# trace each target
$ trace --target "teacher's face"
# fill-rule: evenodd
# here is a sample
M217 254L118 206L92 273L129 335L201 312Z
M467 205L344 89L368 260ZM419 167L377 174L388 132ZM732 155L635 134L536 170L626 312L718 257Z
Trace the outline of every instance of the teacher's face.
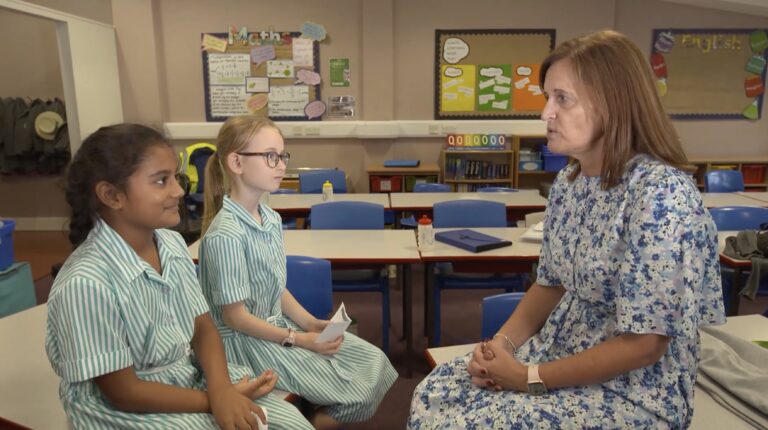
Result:
M594 111L585 95L584 87L577 79L568 59L555 62L551 65L546 74L544 91L547 101L541 117L547 124L548 149L555 153L570 156L580 161L582 168L588 167L592 170L602 164L602 144L596 140L596 128Z

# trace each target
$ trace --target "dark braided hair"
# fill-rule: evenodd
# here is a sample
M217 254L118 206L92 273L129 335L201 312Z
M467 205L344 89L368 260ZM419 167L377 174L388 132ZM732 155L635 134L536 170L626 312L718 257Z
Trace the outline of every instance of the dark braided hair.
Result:
M86 239L96 220L101 205L95 192L96 185L101 181L105 181L123 190L127 180L132 175L143 160L147 150L157 145L170 145L158 131L142 125L126 123L102 127L86 138L67 169L65 183L65 198L71 209L69 240L75 249Z

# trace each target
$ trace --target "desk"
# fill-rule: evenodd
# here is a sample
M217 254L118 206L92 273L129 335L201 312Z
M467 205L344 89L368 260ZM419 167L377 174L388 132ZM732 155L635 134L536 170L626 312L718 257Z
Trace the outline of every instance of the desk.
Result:
M736 430L749 430L753 428L718 404L705 392L701 390L697 390L694 397L694 414L690 428L702 430L719 430L723 429ZM719 328L734 336L749 340L768 340L768 319L759 315L748 315L728 317L726 324ZM454 358L468 353L473 349L475 344L469 344L425 349L425 356L431 367L448 362Z
M481 200L501 202L507 207L507 219L512 220L524 219L525 214L544 210L548 201L539 195L538 190L520 190L516 192L501 193L493 192L460 192L438 193L390 193L391 209L398 212L409 211L431 212L434 204L436 203L454 200Z
M301 216L306 216L310 211L312 205L316 204L323 203L322 194L271 194L268 198L267 205L282 215ZM390 204L388 194L372 193L374 194L356 193L338 193L334 195L334 201L352 201L374 203L382 205L385 209L389 209Z
M768 207L768 201L762 201L745 196L747 194L761 194L759 193L701 193L702 199L704 206L708 208L730 206L741 206L764 207Z
M58 430L66 430L70 428L58 394L60 380L51 367L44 348L46 332L47 312L47 305L43 304L0 320L0 344L2 348L0 355L0 417L33 429ZM274 390L272 394L288 400L293 396L280 390ZM0 427L4 428L3 423L0 419Z
M739 192L738 194L741 196L756 200L757 200L768 205L768 192Z
M538 261L541 247L540 243L519 240L520 236L528 229L524 228L472 228L472 230L511 241L513 246L504 247L478 253L468 251L438 241L429 249L422 249L420 254L425 266L426 300L425 298L427 320L425 325L428 336L428 344L434 347L432 336L434 321L434 305L433 301L434 285L434 263L439 262L503 262L519 266L516 271L530 271L534 263ZM456 229L435 229L435 233Z

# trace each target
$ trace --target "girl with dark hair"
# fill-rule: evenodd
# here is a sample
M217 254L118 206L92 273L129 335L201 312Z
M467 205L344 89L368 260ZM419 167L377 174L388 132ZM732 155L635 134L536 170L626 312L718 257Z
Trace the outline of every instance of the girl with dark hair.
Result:
M195 269L180 235L164 229L179 223L178 203L183 193L175 178L177 160L171 146L158 132L140 125L123 124L100 128L86 139L70 165L66 177L66 199L71 208L70 239L75 249L57 276L49 298L46 349L54 371L61 377L60 398L73 428L134 429L138 428L255 429L267 421L263 407L268 407L272 427L299 428L293 423L305 420L295 407L268 394L276 383L278 376L268 370L253 380L249 369L227 364L222 343L196 279Z
M549 150L572 157L574 161L560 172L549 194L537 280L494 338L477 345L472 353L436 368L416 389L411 404L410 428L686 428L691 424L694 386L699 356L699 327L724 323L716 229L692 179L684 170L687 162L682 146L660 102L646 57L630 39L614 31L602 31L564 42L542 62L541 81L547 101L541 116L546 123Z

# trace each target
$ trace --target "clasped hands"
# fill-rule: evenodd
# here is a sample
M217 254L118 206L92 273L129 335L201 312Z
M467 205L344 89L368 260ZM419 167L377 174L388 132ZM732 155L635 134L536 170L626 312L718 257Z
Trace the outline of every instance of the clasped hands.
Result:
M498 336L492 339L483 341L475 346L472 356L467 366L473 384L483 388L498 391L504 390L527 391L527 368L515 359L510 348L502 337Z

